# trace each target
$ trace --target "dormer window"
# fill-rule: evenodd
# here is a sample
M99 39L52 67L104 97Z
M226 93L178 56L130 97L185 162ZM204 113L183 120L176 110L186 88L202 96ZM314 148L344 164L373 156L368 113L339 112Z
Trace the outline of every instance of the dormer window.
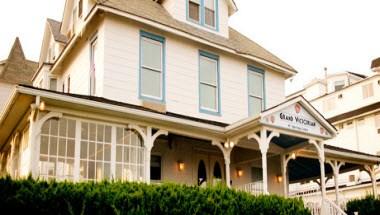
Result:
M205 26L212 29L217 30L217 13L218 13L217 9L218 7L217 0L187 0L187 16L189 21L195 22L203 26Z

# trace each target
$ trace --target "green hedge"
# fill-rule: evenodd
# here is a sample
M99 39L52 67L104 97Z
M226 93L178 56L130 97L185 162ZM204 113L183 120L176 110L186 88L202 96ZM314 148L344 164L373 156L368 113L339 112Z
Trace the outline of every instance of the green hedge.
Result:
M287 199L276 196L261 196L255 197L243 192L237 192L223 187L211 188L201 188L182 185L167 184L161 185L149 185L138 183L106 182L96 183L80 183L36 181L32 179L20 180L13 180L8 177L0 179L0 211L10 211L14 214L105 214L176 214L184 215L189 214L221 214L225 215L229 214L233 215L240 214L270 214L283 215L287 214L296 215L310 214L309 210L305 209L303 203L300 199Z
M358 199L352 200L347 203L347 208L346 210L347 214L352 215L355 213L353 212L359 212L359 215L379 215L380 213L380 199L375 199L374 196L368 196L362 199Z

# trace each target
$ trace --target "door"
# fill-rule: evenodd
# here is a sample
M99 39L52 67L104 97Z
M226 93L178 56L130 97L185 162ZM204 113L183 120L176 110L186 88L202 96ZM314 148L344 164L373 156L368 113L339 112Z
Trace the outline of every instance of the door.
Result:
M224 161L222 156L218 156L214 154L208 153L200 153L198 152L195 157L196 157L194 164L194 179L196 185L203 187L213 185L213 186L218 184L219 183L224 183L225 174L224 173Z

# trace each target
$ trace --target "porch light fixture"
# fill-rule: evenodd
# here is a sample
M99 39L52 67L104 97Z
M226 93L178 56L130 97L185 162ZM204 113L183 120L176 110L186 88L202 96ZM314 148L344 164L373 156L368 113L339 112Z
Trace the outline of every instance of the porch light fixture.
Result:
M239 178L243 176L243 170L239 168L236 169L237 177L239 177Z
M295 160L296 158L296 153L293 152L291 155L291 159Z
M229 148L233 148L234 146L234 142L230 141L232 142L228 142L228 141L224 143L224 146L227 150Z
M278 183L280 183L284 180L283 179L282 175L277 175L276 178Z
M43 100L41 103L40 101L39 109L40 111L44 111L46 106L45 107L45 103Z
M185 167L185 163L182 161L178 161L177 163L178 169L180 172L184 171Z

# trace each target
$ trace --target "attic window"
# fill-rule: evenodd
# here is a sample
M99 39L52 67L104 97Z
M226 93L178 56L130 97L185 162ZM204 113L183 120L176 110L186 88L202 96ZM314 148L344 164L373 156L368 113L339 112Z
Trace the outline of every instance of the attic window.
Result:
M200 21L200 0L189 0L189 17L190 19L199 23Z
M215 27L215 0L205 0L205 24L208 26Z

